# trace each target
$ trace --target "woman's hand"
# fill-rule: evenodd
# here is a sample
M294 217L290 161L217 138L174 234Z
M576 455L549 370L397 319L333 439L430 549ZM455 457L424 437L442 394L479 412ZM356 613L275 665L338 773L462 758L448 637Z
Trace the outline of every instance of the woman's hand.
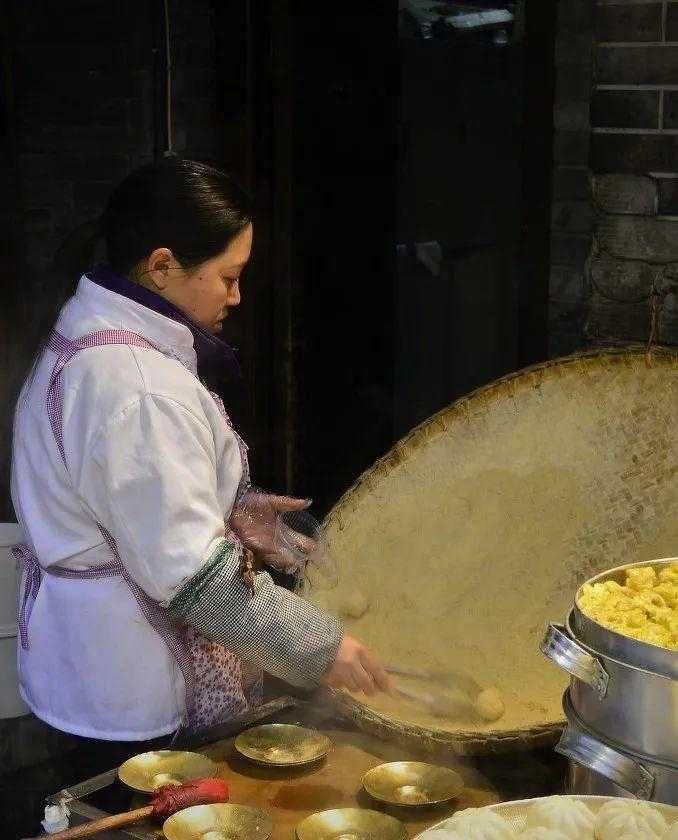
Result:
M379 691L387 693L391 693L391 683L385 670L368 648L352 636L344 635L335 660L323 678L323 682L334 688L346 688L351 691L360 691L368 695L372 695Z
M298 559L286 548L277 544L276 537L276 528L278 515L283 512L304 510L310 506L311 501L284 496L278 496L255 490L249 490L243 496L237 506L233 509L229 522L229 527L240 540L255 556L257 560L280 571L294 571L298 566ZM316 547L315 541L299 534L295 539L303 553L311 553Z

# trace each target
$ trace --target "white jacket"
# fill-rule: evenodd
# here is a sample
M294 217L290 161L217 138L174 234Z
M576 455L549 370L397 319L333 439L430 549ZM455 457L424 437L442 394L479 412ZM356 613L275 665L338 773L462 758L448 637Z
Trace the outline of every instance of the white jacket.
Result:
M96 524L100 522L115 538L127 572L155 600L166 605L185 581L195 574L224 536L224 520L229 516L243 471L237 440L197 376L192 334L187 327L82 277L75 296L65 305L56 328L69 339L104 329L123 329L138 333L163 352L121 345L96 347L78 353L63 369L63 432L68 474L64 468L45 409L46 388L56 355L47 349L23 390L16 412L12 474L12 499L27 542L43 566L57 565L78 570L110 562L111 555ZM184 713L184 682L178 667L165 645L141 613L125 581L119 577L75 581L45 574L29 620L29 650L19 649L20 688L23 698L37 716L59 729L82 736L116 740L145 740L175 731Z

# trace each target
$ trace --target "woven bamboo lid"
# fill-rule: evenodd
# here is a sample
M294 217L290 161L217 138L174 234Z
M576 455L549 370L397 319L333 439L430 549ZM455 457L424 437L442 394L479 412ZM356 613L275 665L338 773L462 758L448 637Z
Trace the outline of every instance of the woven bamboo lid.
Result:
M335 612L366 613L345 619L347 631L364 640L390 665L463 670L483 685L498 688L507 708L497 722L439 720L401 700L341 697L342 704L361 726L384 734L443 744L464 755L553 742L562 723L561 696L567 677L539 654L538 645L548 620L563 620L579 583L608 567L675 554L678 538L678 353L656 349L648 366L643 349L614 348L557 360L500 380L451 405L416 428L360 478L331 511L324 525L329 548L340 572L336 588L311 594L311 599Z

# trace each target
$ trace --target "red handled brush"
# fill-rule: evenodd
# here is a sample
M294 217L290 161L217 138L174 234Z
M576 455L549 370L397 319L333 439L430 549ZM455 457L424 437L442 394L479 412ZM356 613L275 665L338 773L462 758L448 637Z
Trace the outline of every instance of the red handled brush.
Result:
M229 797L229 786L224 780L213 778L205 778L188 782L179 786L164 786L155 793L149 805L132 811L110 816L53 834L47 835L54 840L74 840L95 835L108 830L123 828L150 818L161 823L176 812L192 806L227 802ZM26 838L26 840L45 840L41 838Z

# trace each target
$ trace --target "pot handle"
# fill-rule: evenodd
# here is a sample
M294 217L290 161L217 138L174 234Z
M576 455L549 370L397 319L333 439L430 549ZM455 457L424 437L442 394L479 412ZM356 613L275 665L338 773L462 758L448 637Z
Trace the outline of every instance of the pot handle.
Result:
M573 676L591 686L597 693L601 700L605 698L609 683L609 676L602 664L598 659L590 654L568 635L566 628L562 625L550 623L540 645L541 652L556 664Z
M573 761L601 775L636 798L643 800L651 800L656 780L654 775L635 760L602 743L570 722L566 727L555 751Z

